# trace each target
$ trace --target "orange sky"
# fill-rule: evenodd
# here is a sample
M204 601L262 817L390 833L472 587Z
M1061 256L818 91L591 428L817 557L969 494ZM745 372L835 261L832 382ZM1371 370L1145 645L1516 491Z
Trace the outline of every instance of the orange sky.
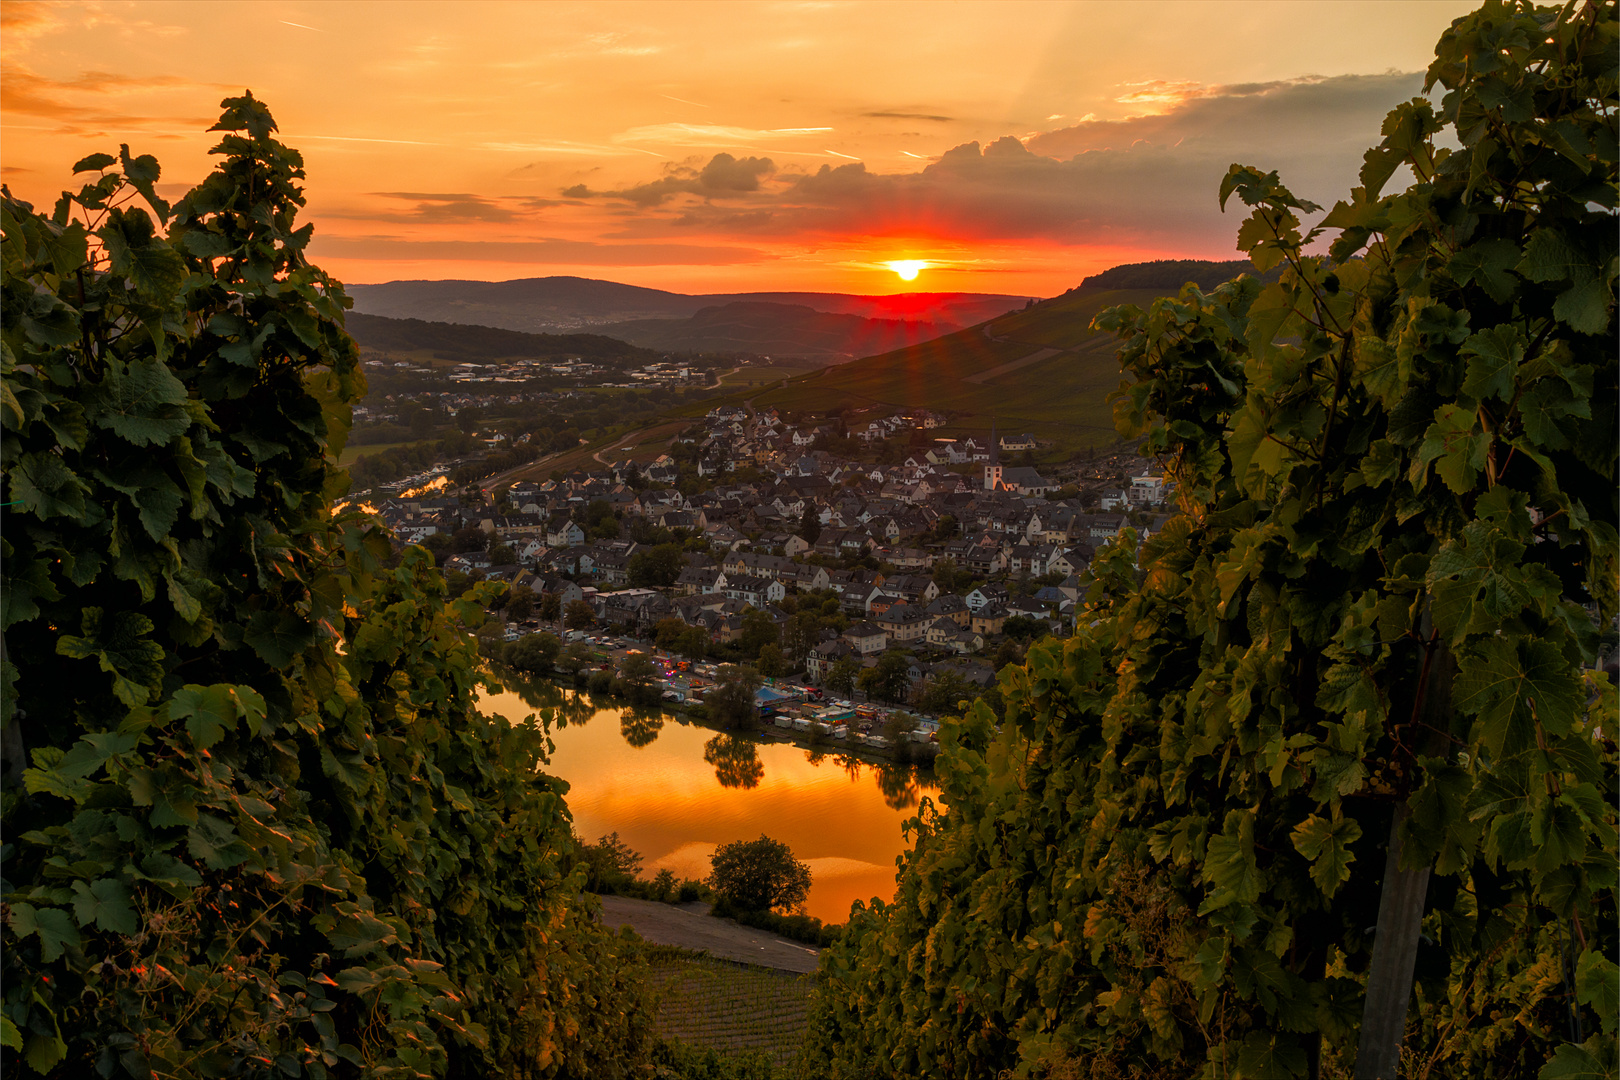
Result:
M0 170L14 194L39 204L54 200L78 157L125 143L162 161L169 193L183 190L204 175L219 98L248 88L271 105L285 141L304 152L316 261L348 282L461 277L496 280L570 273L686 292L797 289L860 292L945 289L1049 296L1116 262L1169 257L1231 257L1237 219L1218 213L1215 188L1232 160L1278 169L1300 194L1327 204L1347 190L1387 108L1417 92L1440 31L1475 4L1460 0L1042 3L317 3L0 3ZM909 258L928 265L905 283L884 264Z

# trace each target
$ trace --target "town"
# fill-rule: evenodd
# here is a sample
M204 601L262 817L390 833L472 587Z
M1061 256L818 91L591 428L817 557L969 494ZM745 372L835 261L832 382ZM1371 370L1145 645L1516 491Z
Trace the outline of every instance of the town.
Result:
M1003 465L1003 457L1033 451L1038 441L1031 435L922 439L927 445L891 464L861 462L821 448L833 442L917 439L945 425L945 416L925 411L882 416L843 434L828 424L788 423L776 412L730 406L713 409L653 459L506 483L487 480L453 489L446 477L413 476L414 488L373 502L375 513L401 543L419 543L433 551L454 592L482 579L505 585L491 601L484 637L512 643L553 628L556 644L583 657L601 634L653 643L673 656L753 665L767 680L792 679L852 698L935 712L990 691L998 668L1021 660L1029 641L1071 629L1085 571L1100 547L1132 527L1140 544L1162 527L1171 493L1147 461L1126 449L1085 464L1071 483L1060 484L1027 465ZM666 700L684 700L689 683L665 680Z

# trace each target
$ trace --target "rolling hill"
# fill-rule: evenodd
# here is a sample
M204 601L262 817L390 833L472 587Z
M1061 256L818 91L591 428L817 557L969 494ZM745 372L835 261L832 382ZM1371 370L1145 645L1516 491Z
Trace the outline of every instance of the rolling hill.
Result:
M414 318L391 318L350 311L346 317L345 328L362 347L397 353L430 352L441 359L456 362L485 363L527 358L575 357L614 365L643 364L660 359L660 354L616 338L597 334L532 334L485 326L426 321Z
M1107 445L1116 439L1107 395L1122 382L1113 336L1088 330L1092 318L1105 307L1128 303L1145 306L1158 296L1174 294L1188 280L1207 288L1253 268L1246 262L1175 261L1120 266L1093 277L1065 294L943 337L801 376L754 398L754 406L820 412L843 407L927 408L952 415L952 423L939 434L987 431L993 421L1002 432L1029 432L1053 442L1060 451Z
M959 329L957 323L867 318L853 314L830 313L799 305L750 301L703 308L687 319L650 319L607 324L592 328L598 333L648 348L687 352L741 352L810 358L834 362L870 355L929 340Z
M736 303L763 303L800 306L825 314L967 326L1025 305L1026 297L975 293L911 293L867 296L835 293L773 292L689 295L585 278L560 276L496 282L458 280L393 282L347 286L358 312L381 316L491 326L525 332L594 329L610 323L691 318L704 309Z

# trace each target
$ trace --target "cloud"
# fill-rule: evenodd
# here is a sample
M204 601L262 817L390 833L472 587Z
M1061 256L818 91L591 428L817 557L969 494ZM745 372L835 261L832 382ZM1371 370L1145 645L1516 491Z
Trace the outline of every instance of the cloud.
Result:
M758 129L721 125L709 125L678 123L666 123L632 128L613 137L615 143L651 142L667 145L703 148L750 145L754 143L780 140L834 131L832 127L817 127Z
M777 168L769 158L753 157L738 159L727 153L718 153L700 170L687 165L666 165L666 174L663 178L619 191L591 192L583 183L564 190L563 195L569 198L609 197L627 200L639 206L647 207L659 205L672 196L684 193L709 198L743 195L759 191L761 178L773 175Z
M519 216L511 210L475 194L456 193L377 192L373 195L391 199L408 201L416 204L408 216L410 220L432 223L483 221L500 222L509 221ZM387 214L366 214L367 217L388 218Z
M899 111L870 111L860 114L865 117L943 122L951 122L955 119L949 116Z
M145 110L112 107L121 99L155 91L193 90L211 95L232 89L220 84L203 83L174 76L130 76L90 70L73 79L53 79L37 74L19 65L9 65L0 79L0 113L48 118L71 128L133 128L144 131L157 127L205 128L213 120L208 114L159 116Z
M311 246L317 258L352 258L382 261L452 261L604 266L731 265L757 262L775 257L765 251L738 246L665 243L608 244L551 238L531 240L491 241L463 240L413 240L393 235L339 236L317 234Z
M1157 83L1125 87L1125 94L1164 111L1117 121L1084 120L1022 140L1012 137L958 146L915 172L878 173L864 163L829 165L798 176L782 173L751 187L700 189L693 167L610 195L632 200L646 211L632 228L642 238L710 229L717 235L785 238L891 236L974 242L1043 241L1058 245L1136 245L1208 255L1232 250L1238 220L1219 211L1216 195L1220 180L1234 161L1277 170L1297 194L1328 205L1354 185L1364 150L1378 141L1381 119L1391 107L1421 91L1421 74L1390 73L1222 86ZM704 194L706 203L659 209L678 190ZM735 161L718 154L706 169ZM585 188L573 188L570 197L593 197Z

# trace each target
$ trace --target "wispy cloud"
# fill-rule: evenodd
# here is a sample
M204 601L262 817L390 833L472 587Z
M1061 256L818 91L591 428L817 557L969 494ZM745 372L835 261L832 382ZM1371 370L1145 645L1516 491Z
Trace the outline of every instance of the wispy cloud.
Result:
M879 110L881 111L868 111L860 114L865 117L876 118L914 120L941 122L951 122L955 119L951 116L913 112Z
M386 144L424 146L441 146L445 144L413 140L391 139L368 137L340 136L300 133L283 136L288 139L322 140L348 142Z
M548 142L487 142L478 144L478 148L491 151L532 154L565 155L588 157L609 156L621 156L631 153L638 153L656 157L663 156L654 152L631 146L610 146L562 141Z
M637 126L614 136L612 141L619 144L639 142L659 143L672 146L697 147L713 147L748 146L756 143L775 141L831 132L833 127L805 127L760 129L732 126L677 123Z
M659 243L610 244L552 238L492 241L470 240L423 240L395 235L338 236L318 233L311 247L316 258L349 258L385 261L425 262L436 261L475 261L532 264L612 266L666 266L727 265L755 263L775 257L759 248L722 245Z

